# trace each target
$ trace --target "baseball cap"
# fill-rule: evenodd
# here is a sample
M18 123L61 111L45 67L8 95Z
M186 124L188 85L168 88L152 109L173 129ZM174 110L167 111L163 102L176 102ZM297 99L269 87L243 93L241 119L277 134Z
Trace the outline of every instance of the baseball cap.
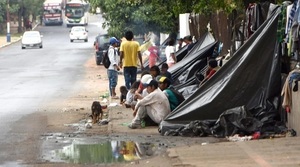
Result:
M159 78L161 79L158 80L159 83L167 83L169 86L171 84L170 79L166 78L168 77L163 76Z
M163 76L159 78L161 79L157 80L161 83L162 83L168 78L164 76Z
M148 74L145 74L141 79L141 83L143 84L147 84L147 81L152 80L152 75Z
M152 86L158 87L158 82L156 80L152 79L148 80L146 84L148 84L146 85L151 87Z
M119 42L115 37L111 37L110 40L110 44L112 45L116 43L120 43Z

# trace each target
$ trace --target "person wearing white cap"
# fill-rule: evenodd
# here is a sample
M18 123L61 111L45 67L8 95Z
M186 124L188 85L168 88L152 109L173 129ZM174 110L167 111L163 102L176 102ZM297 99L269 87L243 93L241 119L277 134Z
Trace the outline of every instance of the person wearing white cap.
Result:
M147 90L149 94L142 99L138 101L135 107L133 115L134 115L134 118L131 123L127 126L132 129L140 128L141 126L141 120L145 118L148 115L155 123L159 124L170 112L171 111L168 99L165 95L158 87L158 82L155 80L151 79L146 82L147 86Z
M140 83L139 87L135 92L135 99L141 99L147 95L148 95L148 93L146 89L145 90L146 86L146 82L152 79L153 79L152 75L148 74L144 74L146 75L143 75L140 81Z

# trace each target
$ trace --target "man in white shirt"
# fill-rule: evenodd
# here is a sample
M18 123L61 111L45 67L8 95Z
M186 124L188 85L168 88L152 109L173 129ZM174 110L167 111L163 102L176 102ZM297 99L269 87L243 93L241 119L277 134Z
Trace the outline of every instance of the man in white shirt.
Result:
M110 61L110 65L107 70L107 73L109 81L109 87L111 98L116 99L120 98L116 95L115 87L116 88L118 80L118 72L120 69L121 68L117 65L119 64L117 51L114 49L119 45L119 41L114 37L111 37L110 40L110 45L108 51L108 56Z
M158 87L158 83L156 80L150 79L152 80L147 81L147 88L146 88L149 94L142 99L138 101L135 107L134 114L133 112L134 118L131 123L127 126L132 129L140 128L141 126L141 120L147 116L148 115L155 123L159 124L170 112L171 111L168 99L165 95Z

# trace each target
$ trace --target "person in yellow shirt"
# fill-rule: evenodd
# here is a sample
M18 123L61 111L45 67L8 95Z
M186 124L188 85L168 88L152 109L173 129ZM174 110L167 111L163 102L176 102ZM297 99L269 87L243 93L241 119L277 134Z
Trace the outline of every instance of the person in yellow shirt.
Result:
M120 67L123 68L124 77L125 81L125 85L128 90L129 90L132 84L136 81L137 73L138 59L139 59L141 67L142 72L144 68L143 66L142 57L140 50L140 46L138 42L137 41L133 41L133 38L134 36L132 31L126 31L125 34L126 41L122 42L120 48Z
M137 155L136 148L136 146L135 142L131 141L125 141L123 144L123 146L121 150L120 149L120 154L123 155L124 160L128 161L132 161L140 159Z

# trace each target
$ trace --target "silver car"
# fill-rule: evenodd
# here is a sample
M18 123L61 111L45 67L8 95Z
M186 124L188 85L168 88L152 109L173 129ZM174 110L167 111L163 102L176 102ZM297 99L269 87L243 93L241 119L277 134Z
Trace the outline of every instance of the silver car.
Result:
M43 48L42 37L42 36L39 31L28 31L24 32L24 33L22 37L21 43L22 49L24 49L30 47L30 48L34 47Z

